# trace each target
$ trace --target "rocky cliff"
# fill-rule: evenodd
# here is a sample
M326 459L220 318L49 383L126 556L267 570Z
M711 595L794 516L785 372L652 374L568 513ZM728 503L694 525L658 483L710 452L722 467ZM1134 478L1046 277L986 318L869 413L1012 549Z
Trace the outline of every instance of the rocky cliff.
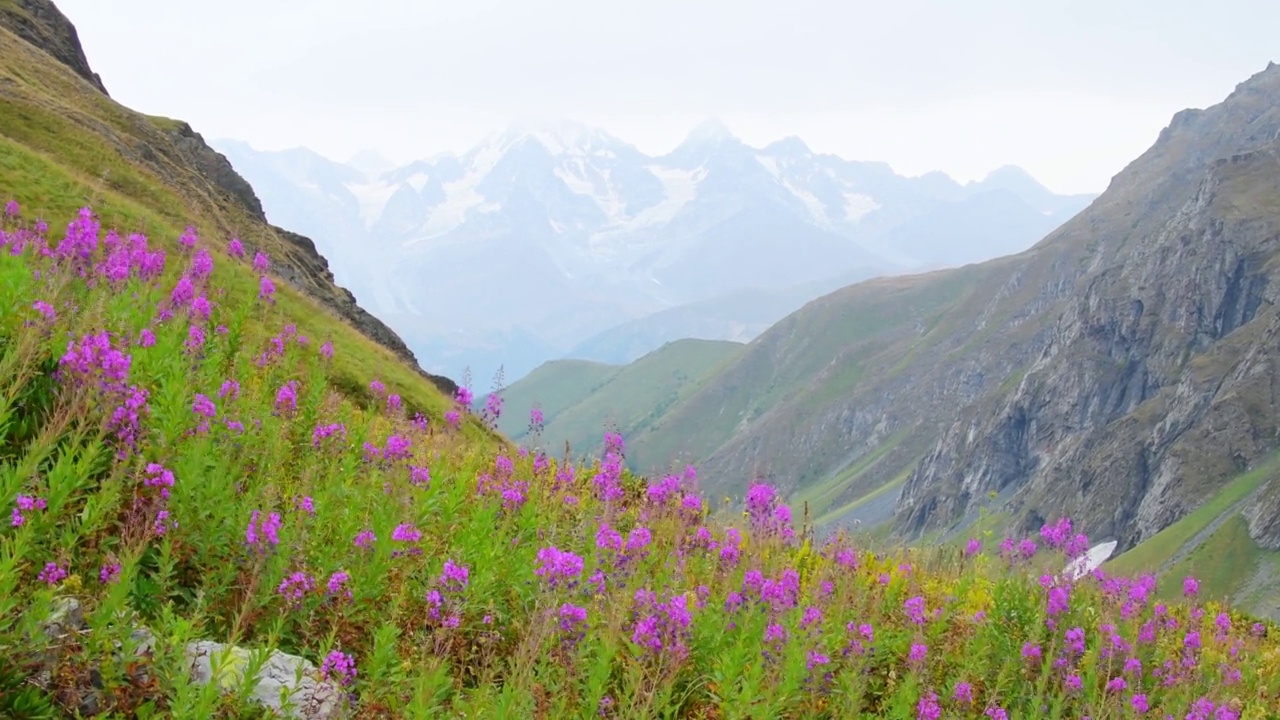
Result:
M71 22L49 0L4 0L0 4L0 50L14 64L29 70L19 75L27 82L11 82L0 85L0 100L31 112L5 118L4 131L34 146L67 144L71 135L84 132L116 153L126 170L139 176L133 184L125 180L114 158L85 154L82 169L114 189L134 191L154 180L167 191L176 191L185 206L198 210L203 221L224 233L240 235L251 247L262 247L271 253L274 271L296 288L308 294L371 339L418 367L414 354L394 331L360 307L350 292L336 285L326 259L318 253L311 240L270 225L250 184L235 172L226 157L212 149L186 122L144 116L112 103L96 73L92 72ZM80 85L30 57L34 53L44 53L74 73ZM451 379L422 373L444 392L451 393L457 388ZM69 130L60 134L49 126L57 122ZM32 78L32 68L41 74Z
M1039 320L1047 330L1033 343L1034 361L1013 387L988 394L949 425L904 486L897 508L897 526L910 534L945 526L964 517L994 492L1007 500L1005 507L1029 529L1047 517L1064 512L1083 520L1091 533L1118 537L1122 550L1152 535L1211 497L1224 480L1246 469L1276 446L1280 372L1276 354L1280 317L1275 307L1280 246L1280 68L1274 65L1241 85L1220 106L1178 114L1150 150L1119 174L1095 205L1022 257L1025 269L1058 267L1041 281L1071 291L1043 311ZM1255 540L1271 542L1268 522L1254 522Z
M984 506L1027 528L1066 511L1097 536L1115 536L1124 550L1188 513L1277 445L1277 282L1280 277L1280 66L1271 65L1212 108L1179 112L1148 151L1123 170L1091 206L1027 252L954 270L860 283L811 303L758 337L740 358L667 413L631 445L643 470L681 456L704 465L703 477L717 495L737 493L754 477L771 478L827 525L892 518L897 532L913 538L965 524ZM1250 521L1255 540L1280 546L1280 485L1262 492Z

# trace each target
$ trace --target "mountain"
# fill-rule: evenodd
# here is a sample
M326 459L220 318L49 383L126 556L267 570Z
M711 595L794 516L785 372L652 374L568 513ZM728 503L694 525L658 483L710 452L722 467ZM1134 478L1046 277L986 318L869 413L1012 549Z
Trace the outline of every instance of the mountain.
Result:
M749 478L770 478L830 529L852 520L891 520L894 531L915 538L956 532L980 517L1019 532L1066 512L1092 535L1116 538L1121 552L1140 545L1216 496L1226 483L1266 459L1277 445L1280 316L1274 306L1280 258L1280 67L1273 65L1242 84L1218 106L1178 113L1148 151L1120 172L1093 204L1029 250L1000 259L917 275L874 279L823 296L783 319L632 438L628 457L635 468L656 472L694 460L715 497L740 492ZM1280 531L1271 510L1280 506L1280 481L1267 474L1240 515L1259 548L1280 547ZM1012 192L1009 183L986 192Z
M460 375L465 367L483 383L502 365L508 379L516 379L546 360L586 352L593 358L631 360L679 337L749 340L775 320L847 279L979 261L1027 248L1089 200L1055 195L1020 170L1006 167L980 182L962 186L941 173L915 178L900 177L883 163L853 162L811 151L800 138L786 138L762 148L749 147L718 122L703 123L669 154L654 158L601 130L568 121L511 127L461 155L443 155L394 168L374 153L362 153L347 164L328 161L305 149L263 153L235 140L217 144L254 185L272 221L312 234L357 297L402 334L430 369Z
M322 318L319 322L362 357L342 361L342 376L354 376L378 367L400 367L391 357L417 365L412 351L396 333L358 304L349 291L335 283L327 260L307 237L270 225L251 186L185 122L137 113L113 102L88 64L73 26L48 0L23 0L0 7L0 70L3 74L0 106L0 183L22 204L49 217L71 217L89 199L105 222L119 222L148 227L152 235L177 237L188 223L211 237L240 237L249 251L263 250L271 257L272 273L289 285L280 303L283 316ZM393 371L399 384L428 380L440 389L451 393L456 386L447 377L421 374L412 382L400 368ZM439 407L443 399L432 393L414 401Z
M585 340L567 353L567 357L615 364L626 364L667 343L682 339L726 340L736 342L750 341L782 318L798 309L811 299L875 275L873 270L857 270L820 281L780 290L742 289L724 295L671 308L616 326Z
M505 389L501 394L507 407L513 410L500 419L498 428L512 439L556 449L567 441L577 456L598 454L604 431L612 429L627 437L634 437L724 364L737 356L744 347L740 343L687 339L668 343L632 363L621 366L577 360L559 360L546 363ZM545 427L535 435L531 432L528 410L536 405L542 411Z

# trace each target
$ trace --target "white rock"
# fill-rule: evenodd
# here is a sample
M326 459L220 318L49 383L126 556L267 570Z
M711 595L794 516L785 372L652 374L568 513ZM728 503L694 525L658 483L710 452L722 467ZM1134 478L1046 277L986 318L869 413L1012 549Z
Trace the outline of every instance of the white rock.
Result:
M1108 541L1095 546L1084 555L1070 562L1064 569L1064 573L1069 581L1075 581L1094 571L1110 558L1118 545L1118 541Z
M333 720L344 716L345 701L341 689L330 683L321 681L316 666L306 659L273 650L254 679L255 686L250 697L254 701L288 717L306 720ZM235 690L242 683L253 654L252 650L210 641L199 641L187 645L186 656L196 684L207 684L215 681L213 667L219 666L218 685L224 689Z

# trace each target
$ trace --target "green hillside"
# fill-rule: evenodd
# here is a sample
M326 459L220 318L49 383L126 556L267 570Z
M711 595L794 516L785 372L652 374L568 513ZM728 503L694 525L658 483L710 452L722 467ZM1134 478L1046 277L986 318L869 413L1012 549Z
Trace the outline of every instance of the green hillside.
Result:
M627 437L638 436L671 407L696 389L702 381L741 353L744 345L725 341L681 340L669 343L626 366L613 366L574 360L555 361L544 365L503 392L507 425L499 425L515 439L527 440L529 410L536 405L543 410L545 426L538 438L549 448L559 448L567 440L576 455L599 455L602 435L612 427Z
M69 25L48 0L0 2L0 108L0 508L0 718L603 718L607 720L769 718L1046 718L1164 716L1230 719L1266 717L1280 692L1280 627L1199 599L1189 578L1183 598L1156 604L1153 580L1123 577L1064 579L1061 570L1090 545L1060 513L1029 534L994 542L975 534L961 549L857 545L843 533L819 544L772 485L753 483L732 525L710 516L707 500L678 476L649 481L624 470L618 437L600 462L567 466L533 448L515 448L485 429L461 394L445 397L446 381L420 374L389 333L350 307L306 242L263 223L244 189L182 124L136 116L107 99L88 66L41 50L2 28L18 25L42 47L78 49ZM617 373L559 415L585 404L624 423L679 399L743 349L696 342L671 346ZM1208 535L1204 547L1260 565L1271 561L1240 543L1241 524L1232 520ZM911 311L946 320L933 298ZM1217 570L1193 553L1187 561L1209 575ZM1269 507L1271 487L1262 484L1257 507ZM626 404L646 393L654 408ZM1246 510L1248 528L1268 520Z

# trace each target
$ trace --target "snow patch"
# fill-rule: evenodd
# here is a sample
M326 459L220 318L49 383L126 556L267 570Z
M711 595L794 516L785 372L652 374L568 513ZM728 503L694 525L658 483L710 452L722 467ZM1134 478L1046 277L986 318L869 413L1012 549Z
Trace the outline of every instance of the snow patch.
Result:
M606 225L620 224L626 220L626 202L617 188L613 187L609 181L610 170L593 167L584 158L578 157L556 167L553 172L574 194L589 198L606 215Z
M1075 581L1094 571L1110 558L1118 545L1118 541L1108 541L1095 546L1084 555L1074 560L1065 567L1063 571L1069 581Z
M426 173L418 172L408 178L407 182L412 188L416 192L420 194L430 179Z
M696 198L699 185L706 175L706 170L702 166L693 170L688 170L651 165L646 167L663 185L664 197L662 201L638 213L628 221L622 229L633 230L670 222L684 206Z
M381 216L387 204L398 188L398 185L380 182L359 184L347 183L343 186L354 195L358 203L361 222L367 227L371 227Z
M851 192L844 192L844 205L845 219L850 222L858 220L881 207L880 203L873 198L859 193Z

